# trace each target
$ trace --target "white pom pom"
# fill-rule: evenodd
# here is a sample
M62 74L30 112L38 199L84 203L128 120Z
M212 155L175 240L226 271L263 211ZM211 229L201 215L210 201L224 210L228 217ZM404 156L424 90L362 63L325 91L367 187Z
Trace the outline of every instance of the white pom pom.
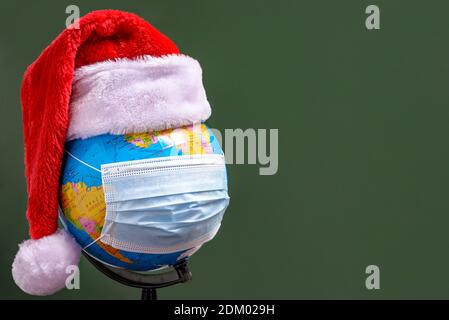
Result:
M54 234L35 240L28 240L19 245L19 249L12 266L12 272L15 283L24 291L29 294L36 295L50 295L60 290L65 287L65 282L69 274L66 273L66 268L70 265L78 265L80 256L81 249L72 236L64 230L60 229Z

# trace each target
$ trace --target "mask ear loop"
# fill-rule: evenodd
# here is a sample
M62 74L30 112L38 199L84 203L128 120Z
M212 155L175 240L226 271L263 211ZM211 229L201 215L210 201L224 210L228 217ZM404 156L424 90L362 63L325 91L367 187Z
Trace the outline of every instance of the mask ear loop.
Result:
M92 169L101 173L101 170L100 170L89 164L83 161L75 156L66 149L65 148L65 152L74 159L86 166Z
M90 243L83 247L82 250L84 251L89 247L100 240L106 235L104 234L94 240Z
M82 248L83 251L89 247L103 238L106 234L106 233L103 234L99 236L99 237L95 239L91 242Z

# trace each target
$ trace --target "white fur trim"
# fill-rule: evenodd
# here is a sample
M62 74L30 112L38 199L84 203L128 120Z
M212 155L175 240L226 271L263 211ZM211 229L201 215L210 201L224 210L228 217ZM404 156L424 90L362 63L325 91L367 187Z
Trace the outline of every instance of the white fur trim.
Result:
M134 133L167 129L204 121L209 117L211 112L202 81L202 71L198 62L192 58L184 55L170 55L161 57L145 56L134 60L128 59L120 59L97 63L79 68L75 71L70 108L70 121L67 139L86 138L107 133L115 134Z
M64 230L60 229L54 234L35 240L28 240L19 245L19 250L14 260L12 267L12 273L14 281L24 292L34 295L50 295L64 288L68 275L66 268L71 265L78 265L79 262L81 249L72 236Z

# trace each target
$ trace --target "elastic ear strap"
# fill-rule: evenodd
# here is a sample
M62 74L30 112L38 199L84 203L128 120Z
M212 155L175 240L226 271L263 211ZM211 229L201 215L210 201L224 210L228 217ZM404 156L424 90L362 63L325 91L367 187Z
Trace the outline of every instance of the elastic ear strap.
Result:
M88 167L96 171L101 173L101 170L96 168L93 166L89 164L78 158L71 153L65 149L65 152L71 157L75 160Z

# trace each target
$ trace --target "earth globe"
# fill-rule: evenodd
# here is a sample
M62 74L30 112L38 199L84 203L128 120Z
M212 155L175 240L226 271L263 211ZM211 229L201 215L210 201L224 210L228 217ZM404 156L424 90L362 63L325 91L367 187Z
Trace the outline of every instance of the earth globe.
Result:
M66 143L59 189L59 201L61 212L60 217L63 225L88 255L106 265L136 271L147 271L174 265L180 261L186 259L199 249L198 247L176 252L161 254L153 254L133 252L118 249L101 242L101 234L105 219L106 207L102 186L101 165L109 163L162 157L201 154L223 154L220 144L207 125L201 124L166 130L132 134L118 135L105 134L85 139L76 139Z

